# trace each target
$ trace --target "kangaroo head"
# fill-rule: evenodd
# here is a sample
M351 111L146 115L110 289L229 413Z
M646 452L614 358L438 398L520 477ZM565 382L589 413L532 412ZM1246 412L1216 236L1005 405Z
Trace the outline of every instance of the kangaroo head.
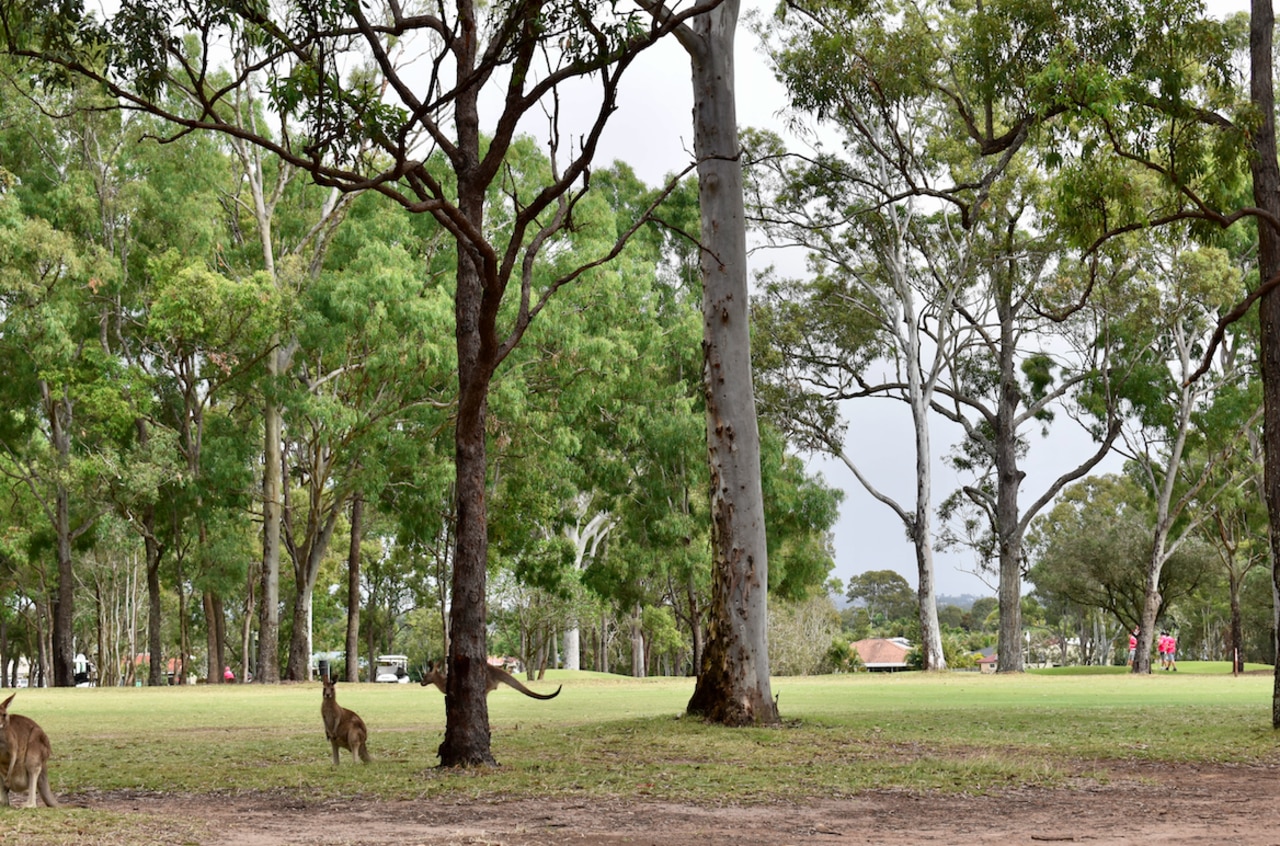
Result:
M443 665L438 665L433 661L428 662L426 671L420 681L421 686L429 686L433 684L444 684L446 677L443 671Z
M334 680L327 676L322 678L323 687L322 694L322 698L326 700L334 700L336 697L335 684Z

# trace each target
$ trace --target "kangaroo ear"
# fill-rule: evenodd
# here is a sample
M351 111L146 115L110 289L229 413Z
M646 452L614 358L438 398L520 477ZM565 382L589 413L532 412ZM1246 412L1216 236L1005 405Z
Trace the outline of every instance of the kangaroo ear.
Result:
M16 696L16 692L10 695L3 703L0 703L0 712L6 711L9 705L13 700Z

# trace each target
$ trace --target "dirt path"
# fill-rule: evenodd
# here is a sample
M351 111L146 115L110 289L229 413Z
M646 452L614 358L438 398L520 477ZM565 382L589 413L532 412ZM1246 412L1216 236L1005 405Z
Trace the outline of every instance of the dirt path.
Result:
M794 844L876 844L880 846L998 844L1092 843L1113 846L1187 846L1191 844L1280 846L1280 771L1274 768L1138 765L1107 786L1085 783L1072 788L1012 790L980 797L879 791L847 800L815 800L804 803L706 807L636 800L498 801L462 804L374 803L344 799L303 801L260 794L224 797L119 794L80 798L83 803L148 818L158 826L178 820L193 826L194 836L179 839L205 846L365 846L369 844L417 844L421 846L548 846L561 844L659 846L790 846Z

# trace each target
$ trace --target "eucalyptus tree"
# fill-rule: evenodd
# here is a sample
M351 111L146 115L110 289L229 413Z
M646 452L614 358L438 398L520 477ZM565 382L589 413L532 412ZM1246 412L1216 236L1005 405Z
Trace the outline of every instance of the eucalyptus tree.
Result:
M1077 113L1087 119L1074 126L1073 143L1062 147L1063 160L1075 177L1066 183L1095 243L1115 234L1187 219L1201 222L1207 229L1232 227L1247 219L1256 222L1258 280L1220 322L1224 325L1241 319L1258 305L1262 375L1265 497L1269 514L1272 562L1280 558L1280 366L1274 358L1280 324L1280 168L1277 158L1274 79L1274 11L1269 0L1251 0L1248 14L1216 19L1200 4L1123 7L1125 14L1108 16L1108 27L1129 44L1125 60L1106 66L1084 60L1078 42L1063 42L1058 74L1045 78L1041 91L1047 102L1070 106L1091 102L1101 106ZM1161 203L1133 202L1121 162L1129 162L1159 176L1165 191ZM1272 725L1280 728L1280 674L1278 670L1272 705ZM1247 70L1247 88L1240 83L1240 57ZM1158 132L1166 141L1152 143Z
M749 302L741 146L738 136L735 96L734 48L741 0L721 0L673 28L673 35L690 56L694 107L693 133L699 191L704 367L707 447L711 474L711 531L714 566L708 639L688 712L725 725L776 724L779 720L776 701L771 694L767 637L768 555L760 463L760 444L750 356ZM675 20L674 5L657 0L637 0L664 26Z
M1051 508L1034 521L1028 535L1030 566L1027 577L1049 603L1068 602L1080 607L1102 609L1115 623L1114 631L1122 635L1140 627L1147 599L1147 575L1155 544L1157 520L1155 504L1144 484L1129 473L1089 477L1068 487ZM1191 536L1166 554L1158 575L1157 619L1165 619L1172 607L1195 593L1205 583L1213 567L1213 552L1200 536Z
M966 276L962 267L944 268L965 240L964 233L951 232L945 215L929 223L910 200L894 203L891 198L905 186L879 152L885 148L855 134L845 142L850 162L829 154L793 164L776 148L771 156L758 148L753 212L772 241L806 247L814 277L806 281L767 278L754 317L766 349L757 352L766 385L762 394L767 415L804 444L840 459L864 488L901 520L915 549L918 581L917 602L924 670L945 670L934 585L930 407L945 358L954 292ZM914 432L915 474L914 504L902 505L862 471L840 409L844 400L875 395L887 390L909 405ZM874 387L864 374L881 355L890 359L895 372L888 385ZM864 167L876 178L858 178Z
M1091 16L1054 4L986 3L976 6L883 2L862 6L820 1L786 3L761 29L768 32L771 56L796 108L838 133L842 156L824 153L793 169L794 204L774 224L778 233L794 239L806 222L801 197L814 197L824 222L840 226L826 244L817 233L803 236L821 246L823 259L851 283L853 269L877 287L832 292L831 302L847 301L864 315L847 318L850 329L862 321L860 366L877 349L868 345L877 319L904 365L900 380L884 379L878 391L896 393L914 406L918 466L928 469L927 408L962 426L966 440L955 456L978 478L946 506L964 502L987 524L985 557L999 569L1001 607L1000 670L1021 670L1021 539L1028 521L1064 484L1083 475L1105 455L1116 429L1105 421L1115 409L1097 403L1089 414L1102 414L1103 426L1088 422L1097 446L1024 508L1019 504L1025 432L1078 392L1100 362L1083 348L1056 362L1059 332L1039 310L1038 290L1067 259L1054 239L1053 221L1043 215L1045 195L1034 174L1049 148L1041 146L1074 105L1037 99L1045 78L1061 72L1061 45L1077 43L1090 62L1110 62L1126 50L1122 39L1096 27ZM914 504L896 509L913 534L927 528L928 488L918 482ZM915 286L907 314L892 287L910 284ZM868 226L867 245L843 234L857 225ZM921 591L932 583L925 559ZM1023 378L1023 368L1051 378ZM932 266L921 257L948 256Z
M1211 516L1214 501L1237 482L1216 472L1252 431L1262 411L1248 385L1253 362L1250 344L1233 331L1219 345L1211 367L1195 379L1190 378L1201 366L1200 356L1216 328L1218 315L1243 294L1243 275L1222 250L1210 248L1195 249L1183 243L1167 228L1154 239L1165 243L1147 252L1149 271L1136 277L1132 312L1116 320L1135 347L1147 347L1144 379L1129 392L1137 412L1126 424L1120 450L1152 496L1155 520L1151 555L1146 565L1145 600L1140 620L1138 651L1133 672L1150 673L1150 652L1160 605L1160 572L1166 559Z

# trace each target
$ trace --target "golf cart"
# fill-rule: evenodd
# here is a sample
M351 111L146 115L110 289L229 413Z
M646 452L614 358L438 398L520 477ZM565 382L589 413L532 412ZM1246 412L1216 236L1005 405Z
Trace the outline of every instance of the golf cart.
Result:
M380 655L377 659L372 675L372 681L380 683L396 683L407 684L409 680L407 669L408 658L404 655Z

